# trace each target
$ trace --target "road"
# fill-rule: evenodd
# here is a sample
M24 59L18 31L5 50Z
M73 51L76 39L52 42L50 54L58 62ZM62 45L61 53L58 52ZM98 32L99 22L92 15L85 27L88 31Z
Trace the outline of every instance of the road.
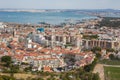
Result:
M113 67L120 67L120 65L108 65L104 64L104 66Z

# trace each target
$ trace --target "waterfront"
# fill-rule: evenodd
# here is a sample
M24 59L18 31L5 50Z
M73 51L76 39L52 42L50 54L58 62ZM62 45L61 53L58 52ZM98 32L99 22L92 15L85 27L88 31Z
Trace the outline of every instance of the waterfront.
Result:
M5 11L7 12L1 11L0 14L0 22L12 22L25 24L28 23L32 24L36 24L40 22L46 22L52 24L59 24L65 22L66 18L67 20L71 19L70 20L72 19L71 23L72 22L73 22L77 20L87 19L96 18L97 18L97 17L89 15L83 13L71 12L63 12L65 11L61 12L9 12Z

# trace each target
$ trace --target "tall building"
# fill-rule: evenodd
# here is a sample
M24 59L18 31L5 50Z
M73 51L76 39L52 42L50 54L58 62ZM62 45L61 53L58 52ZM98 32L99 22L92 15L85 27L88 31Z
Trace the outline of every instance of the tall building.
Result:
M84 49L85 48L90 49L94 47L107 48L119 49L120 45L120 43L117 41L111 40L113 41L105 40L83 40Z

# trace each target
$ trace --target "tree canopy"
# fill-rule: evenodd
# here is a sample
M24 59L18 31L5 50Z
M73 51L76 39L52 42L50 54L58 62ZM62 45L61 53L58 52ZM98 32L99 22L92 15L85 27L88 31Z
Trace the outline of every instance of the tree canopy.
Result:
M10 56L5 56L1 57L1 62L4 62L6 67L9 67L11 62L12 62L12 60Z
M104 19L97 24L101 27L104 26L108 27L112 27L116 28L120 27L120 18L114 17L104 17L102 18Z

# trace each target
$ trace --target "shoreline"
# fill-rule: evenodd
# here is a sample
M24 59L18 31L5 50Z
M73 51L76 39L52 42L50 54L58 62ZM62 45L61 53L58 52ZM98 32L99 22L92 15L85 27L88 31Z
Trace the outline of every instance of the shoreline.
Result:
M44 21L36 23L26 23L14 22L0 21L1 23L10 24L23 25L37 25L35 26L40 25L53 25L53 26L65 24L72 24L70 23L74 24L78 24L85 21L93 20L101 18L102 17L96 16L96 18L92 18L86 19L88 18L84 19L84 18L80 20L73 20L74 22L70 22L70 20L72 21L72 19L66 19L62 22L60 23L55 24L54 22L54 24L46 22L47 21ZM68 21L68 22L67 23L67 21Z

